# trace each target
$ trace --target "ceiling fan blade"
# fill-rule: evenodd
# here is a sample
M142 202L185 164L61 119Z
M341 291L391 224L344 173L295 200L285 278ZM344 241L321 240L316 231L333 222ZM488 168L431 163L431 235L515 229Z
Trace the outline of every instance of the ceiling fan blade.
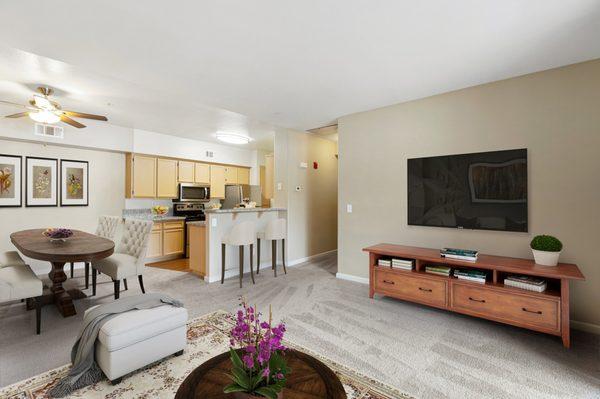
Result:
M85 128L86 126L70 118L64 114L63 113L60 117L61 121L70 125L77 128Z
M74 111L62 110L63 113L69 116L74 117L90 119L98 120L103 121L108 121L108 119L104 116L97 115L85 113L78 112Z
M29 106L12 102L0 100L0 103L14 106L22 108L32 109L36 109Z
M18 118L22 117L27 116L29 112L20 112L22 113L18 113L5 116L5 118Z

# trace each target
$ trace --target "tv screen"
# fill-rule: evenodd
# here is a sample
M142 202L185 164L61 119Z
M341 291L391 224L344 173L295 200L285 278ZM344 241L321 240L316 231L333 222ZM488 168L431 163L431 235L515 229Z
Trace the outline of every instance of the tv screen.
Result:
M524 232L528 232L527 179L527 149L521 149L408 159L408 224L412 225Z

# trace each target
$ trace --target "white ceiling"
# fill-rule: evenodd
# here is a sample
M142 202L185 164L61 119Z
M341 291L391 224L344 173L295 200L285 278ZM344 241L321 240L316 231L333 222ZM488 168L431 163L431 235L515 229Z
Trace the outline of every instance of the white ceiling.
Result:
M330 124L340 116L510 77L600 57L600 1L596 0L329 0L264 0L179 1L149 0L62 0L46 1L21 0L0 2L0 43L66 63L79 72L74 76L51 65L43 66L68 92L68 97L89 102L89 112L103 112L105 106L96 99L111 99L113 120L132 118L127 122L151 130L175 134L205 135L208 130L219 128L222 121L233 129L272 130L272 124L304 130ZM7 80L30 82L38 78L25 71L9 71ZM104 77L98 82L92 82L98 75ZM200 123L206 117L211 123Z

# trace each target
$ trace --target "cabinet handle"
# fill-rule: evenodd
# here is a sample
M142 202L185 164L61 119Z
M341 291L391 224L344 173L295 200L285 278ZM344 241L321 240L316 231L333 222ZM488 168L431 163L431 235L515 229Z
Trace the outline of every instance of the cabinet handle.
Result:
M536 311L528 310L528 309L523 307L522 310L522 311L530 313L532 313L540 315L542 314L542 311Z
M383 280L384 283L394 285L395 283L395 282L388 280Z
M432 289L428 289L420 287L419 286L419 290L427 292L432 292Z
M483 303L487 302L483 299L479 300L480 299L475 299L471 297L467 298L471 301L482 303Z

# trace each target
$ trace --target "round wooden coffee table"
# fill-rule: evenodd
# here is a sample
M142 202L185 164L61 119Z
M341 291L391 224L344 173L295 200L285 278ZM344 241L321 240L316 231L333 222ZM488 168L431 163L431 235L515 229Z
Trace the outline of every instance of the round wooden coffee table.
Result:
M77 314L72 300L86 298L85 294L78 289L65 290L61 284L68 279L63 269L66 262L88 262L105 258L111 255L114 251L115 244L111 240L73 229L73 236L63 243L52 243L47 237L43 236L44 229L34 229L15 232L10 235L11 241L20 252L31 258L50 262L52 266L49 277L52 283L49 293L42 295L42 304L55 303L61 314L65 317ZM28 308L32 308L32 304L28 302Z
M289 349L286 353L285 357L292 372L288 375L286 386L283 391L283 399L347 399L346 393L340 381L333 371L317 359L304 353ZM233 398L233 394L223 394L223 388L231 382L229 375L231 368L231 363L228 351L207 361L194 370L183 382L176 393L175 399L221 399Z

